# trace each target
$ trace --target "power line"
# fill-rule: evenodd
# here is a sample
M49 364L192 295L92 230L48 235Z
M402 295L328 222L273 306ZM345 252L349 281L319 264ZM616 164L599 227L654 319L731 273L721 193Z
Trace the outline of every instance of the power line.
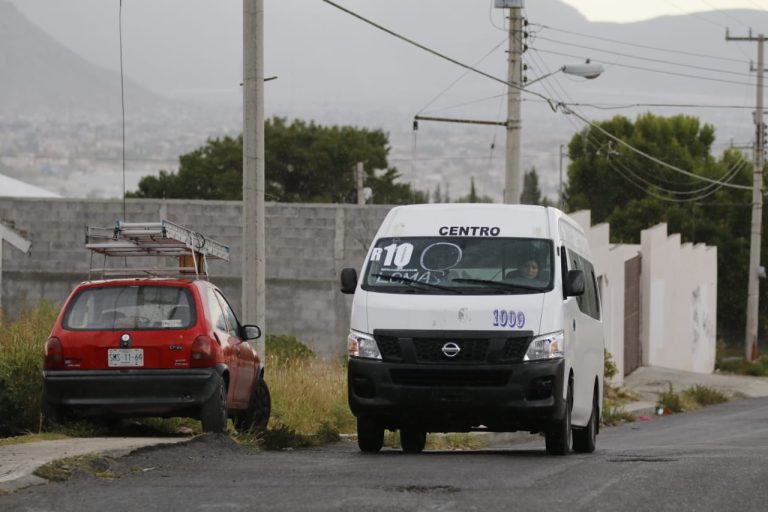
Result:
M535 96L547 101L554 111L558 111L558 107L563 113L573 115L585 123L591 126L615 141L647 159L676 172L704 181L734 188L752 190L748 187L724 183L686 171L661 160L635 147L609 132L562 102L557 102L543 94L528 90L522 87L484 72L416 42L376 23L330 0L321 0L324 2L374 27L440 58L448 61L463 68L471 70L494 81L508 85L521 91Z
M423 107L418 111L416 115L418 115L424 112L430 106L441 97L449 90L473 70L467 69L458 77L452 82L442 91L438 94ZM475 67L481 63L507 41L506 37L500 43L495 46L487 53L476 62L472 65Z
M551 42L558 44L601 52L624 57L651 62L671 65L676 66L724 74L751 77L751 74L731 71L708 67L682 63L661 59L645 57L609 50L568 42L561 41L543 36L537 36L536 39Z
M587 38L629 46L657 51L661 52L677 54L696 57L705 59L716 60L739 63L743 65L747 63L747 61L739 59L716 56L672 49L627 42L621 40L586 34L554 27L549 25L539 24L528 24L539 26L546 29Z
M672 76L676 76L716 82L732 84L744 86L755 86L749 83L711 77L661 70L626 64L617 63L599 59L591 58L590 61L597 62L610 66L614 66L662 74ZM584 59L584 56L565 53L537 48L536 51L544 53L557 55L571 58Z

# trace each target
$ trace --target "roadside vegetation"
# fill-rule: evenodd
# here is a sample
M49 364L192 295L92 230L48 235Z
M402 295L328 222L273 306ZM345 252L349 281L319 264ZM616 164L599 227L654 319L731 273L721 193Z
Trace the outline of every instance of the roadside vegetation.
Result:
M638 398L635 395L623 388L618 388L611 385L607 382L611 379L619 372L611 354L605 349L604 356L604 378L602 424L606 426L613 426L622 423L635 421L635 416L624 410L624 405Z
M717 346L715 366L717 371L749 376L768 377L768 354L761 354L755 362L749 362L744 359L744 348L742 345L734 346L727 345L723 340L719 340Z
M728 397L718 390L702 385L698 385L680 392L675 392L670 382L666 391L660 393L657 403L657 408L663 411L664 415L669 414L693 410L712 405L723 403L728 401Z
M7 436L30 432L38 432L40 428L41 368L42 370L43 347L57 315L58 311L46 302L42 302L38 307L23 312L16 321L10 323L0 318L0 436Z

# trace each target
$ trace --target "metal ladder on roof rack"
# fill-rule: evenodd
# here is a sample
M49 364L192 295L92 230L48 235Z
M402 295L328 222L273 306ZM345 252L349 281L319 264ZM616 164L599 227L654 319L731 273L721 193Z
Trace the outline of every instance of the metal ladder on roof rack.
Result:
M208 277L208 259L230 260L230 248L191 229L163 219L159 222L130 223L117 220L114 228L86 227L86 248L91 251L91 263L89 273L89 281L94 272L100 272L102 279L108 276L116 276L129 277L135 275L150 277L191 276L193 273L196 279ZM107 266L107 257L178 257L178 267L128 267L113 267ZM103 254L105 265L101 268L93 268L93 254Z

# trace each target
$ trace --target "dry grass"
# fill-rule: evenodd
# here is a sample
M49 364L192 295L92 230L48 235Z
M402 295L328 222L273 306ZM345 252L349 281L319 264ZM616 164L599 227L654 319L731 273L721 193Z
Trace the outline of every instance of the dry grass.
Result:
M39 430L41 387L41 372L43 356L43 349L58 312L47 303L43 302L37 308L23 312L15 322L0 321L0 435L9 435Z
M268 356L266 379L270 388L272 399L272 416L269 427L283 426L305 436L313 436L330 428L340 433L351 433L355 431L355 420L347 404L347 390L346 367L338 361L325 361L313 359L297 359L281 360Z

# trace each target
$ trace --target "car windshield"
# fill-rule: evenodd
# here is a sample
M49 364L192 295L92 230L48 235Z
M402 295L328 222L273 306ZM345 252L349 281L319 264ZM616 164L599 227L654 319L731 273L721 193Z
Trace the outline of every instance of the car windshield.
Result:
M188 328L195 324L195 312L194 301L190 292L185 288L166 286L110 286L82 290L74 299L66 312L63 323L64 329L79 330L134 330L179 329Z
M424 294L519 294L540 293L553 288L553 245L550 240L526 238L448 237L411 237L407 238L380 238L370 253L362 289L380 292Z

